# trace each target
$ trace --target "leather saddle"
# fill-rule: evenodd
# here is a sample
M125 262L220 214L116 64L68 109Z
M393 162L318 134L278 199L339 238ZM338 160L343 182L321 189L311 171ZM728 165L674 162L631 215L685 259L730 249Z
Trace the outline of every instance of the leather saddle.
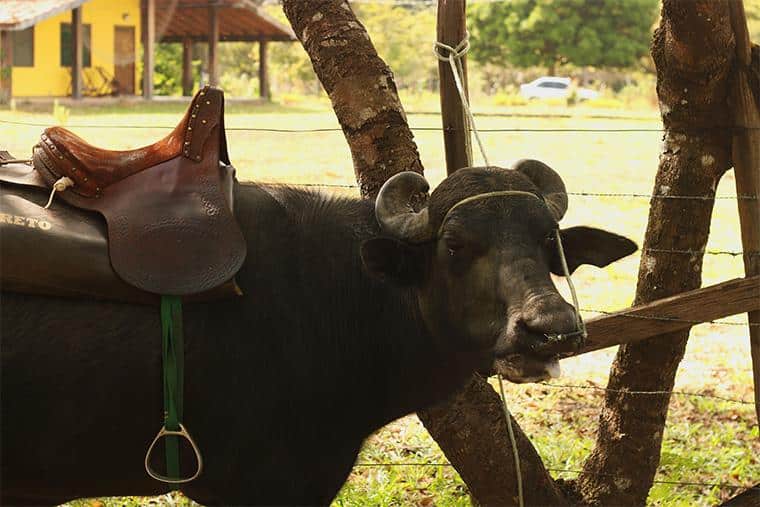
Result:
M76 230L81 234L105 234L110 267L128 285L151 294L184 296L203 293L226 286L239 294L233 279L246 257L246 243L233 214L234 169L229 160L223 119L224 101L222 91L207 86L197 93L183 119L169 135L152 145L129 151L114 151L97 148L64 128L54 127L46 129L33 151L32 165L7 163L0 167L0 182L55 194L51 209L45 209L17 192L15 196L4 187L0 226L26 219L48 224L48 233L52 228ZM95 211L105 219L105 230L91 216ZM91 237L90 248L99 241ZM23 279L25 274L15 273L17 279ZM73 252L64 252L70 260Z

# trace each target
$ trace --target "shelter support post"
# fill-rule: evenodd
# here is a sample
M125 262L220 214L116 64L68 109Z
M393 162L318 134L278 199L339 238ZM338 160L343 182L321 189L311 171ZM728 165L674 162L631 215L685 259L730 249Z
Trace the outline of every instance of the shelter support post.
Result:
M440 98L447 173L450 174L460 168L472 165L472 157L470 127L457 89L449 62L439 60L438 66ZM466 4L465 0L439 0L437 15L437 41L455 48L467 35L465 19ZM466 96L468 96L467 71L466 60L462 55L461 60L463 73L462 82Z
M219 80L219 71L218 46L220 35L220 30L218 14L218 7L215 5L210 5L208 9L209 33L208 38L209 50L208 54L209 76L209 84L212 86L218 86Z
M732 158L735 176L740 227L744 255L743 257L746 277L760 274L760 101L760 90L751 88L748 72L752 64L751 46L743 2L731 2L731 20L736 42L736 53L737 63L731 91L734 123L735 128L732 143ZM760 424L760 310L748 312L749 330L753 371L756 413ZM755 297L760 300L760 282L755 287Z
M143 99L152 100L154 92L153 87L155 39L155 0L143 0L143 27L142 31L143 43Z
M12 76L13 54L13 49L11 41L11 31L0 31L0 104L8 103L12 97Z
M183 41L183 55L182 82L183 96L191 96L193 91L194 84L192 64L193 50L193 44L191 38L185 38Z
M268 71L268 45L267 41L262 40L259 43L259 97L267 101L271 100L271 92Z
M82 79L83 73L83 36L82 7L72 9L71 42L71 49L72 53L71 58L71 95L73 99L81 99L83 95L83 83Z

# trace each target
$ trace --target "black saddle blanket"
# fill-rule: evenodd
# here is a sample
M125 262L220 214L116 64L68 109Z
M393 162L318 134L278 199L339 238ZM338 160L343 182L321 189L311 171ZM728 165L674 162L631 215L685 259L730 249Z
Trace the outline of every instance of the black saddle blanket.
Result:
M159 301L160 296L143 291L123 281L112 268L109 255L106 224L102 216L97 213L72 207L56 197L49 209L43 209L49 198L49 190L33 185L32 167L19 163L0 166L0 288L4 291L56 296L81 297L133 303L152 304ZM189 296L188 300L204 300L226 297L239 292L233 280L225 284L199 295Z

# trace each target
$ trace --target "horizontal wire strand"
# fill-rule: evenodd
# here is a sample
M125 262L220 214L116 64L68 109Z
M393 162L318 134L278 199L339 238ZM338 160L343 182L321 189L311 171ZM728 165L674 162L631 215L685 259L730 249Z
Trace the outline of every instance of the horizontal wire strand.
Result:
M449 462L364 462L360 463L355 463L353 467L405 467L409 466L432 467L455 467ZM730 489L737 489L760 490L760 487L754 486L747 486L729 483L705 483L690 481L681 481L653 480L654 483L668 484L699 487L716 487ZM546 467L547 471L562 473L569 473L584 474L584 471L580 470ZM587 475L617 477L611 474L596 473L591 473Z
M760 130L760 127L734 126L711 126L709 127L692 127L680 129L650 128L479 128L478 131L496 133L520 132L535 133L545 132L550 133L614 133L671 132L709 130L736 130L745 131ZM239 131L281 133L308 133L331 132L342 132L343 128L337 127L311 128L301 129L253 127L226 127L225 131ZM68 128L126 129L153 129L172 130L177 126L139 125L109 125L87 124L68 124ZM0 124L34 127L49 127L49 124L0 119ZM460 130L449 127L417 127L409 126L410 130L416 131L451 132Z
M651 391L637 390L611 389L599 386L567 384L554 384L540 381L539 385L548 387L564 389L583 389L618 393L634 395L675 395L687 397L697 397L701 398L712 399L740 404L754 405L754 401L748 401L741 399L701 393L697 392L675 391Z
M611 193L589 192L577 192L567 191L568 195L584 197L603 197L626 198L641 198L662 199L685 200L703 200L707 201L718 200L757 200L758 198L752 195L727 195L705 196L649 194L631 193ZM358 185L352 184L309 183L268 182L261 182L265 184L288 185L316 188L330 188L359 189Z
M652 320L678 322L690 324L694 325L705 324L726 325L741 326L760 327L760 324L754 323L746 323L731 321L721 321L717 320L699 321L662 316L643 315L630 313L621 313L627 310L617 311L618 312L585 308L581 308L581 311L601 314L606 315L613 315L617 316L647 320Z

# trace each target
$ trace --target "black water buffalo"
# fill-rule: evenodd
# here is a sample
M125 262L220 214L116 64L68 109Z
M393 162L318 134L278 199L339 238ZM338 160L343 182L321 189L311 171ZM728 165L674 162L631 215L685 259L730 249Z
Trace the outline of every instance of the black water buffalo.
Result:
M548 341L545 335L575 331L575 312L557 293L549 274L561 272L553 233L568 204L563 182L553 170L536 161L523 161L515 169L466 168L445 179L427 199L427 183L418 175L407 172L390 179L374 203L284 187L239 185L235 211L247 240L248 258L237 279L246 296L235 299L185 306L185 423L202 450L206 468L199 479L182 487L185 494L203 504L326 504L335 496L348 476L363 440L383 424L445 398L477 370L488 371L496 357L518 354L540 365L553 364L548 354L528 355ZM2 504L55 504L82 496L156 495L170 488L147 477L142 463L146 449L161 423L163 410L159 311L153 307L3 293L2 306ZM630 240L593 228L571 228L562 232L570 270L585 262L601 267L636 250ZM509 189L524 193L485 195L462 203L464 198ZM193 470L192 455L183 452L183 471Z

